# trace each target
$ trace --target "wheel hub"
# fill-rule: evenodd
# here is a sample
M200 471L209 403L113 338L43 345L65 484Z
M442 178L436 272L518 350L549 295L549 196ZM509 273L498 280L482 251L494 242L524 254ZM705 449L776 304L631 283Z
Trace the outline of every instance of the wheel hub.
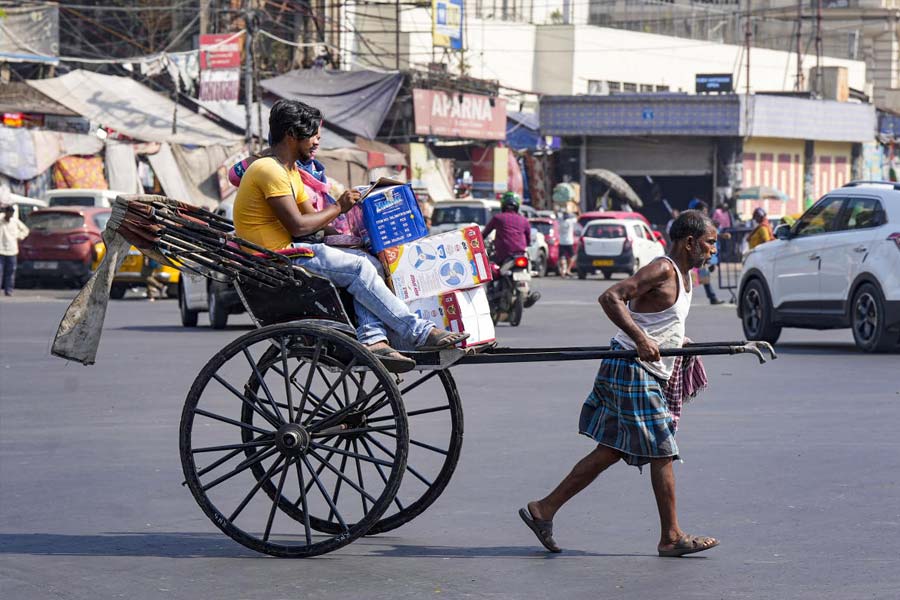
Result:
M310 435L301 425L294 423L288 423L279 428L275 435L275 439L276 447L284 454L293 456L303 454L308 451L310 443Z

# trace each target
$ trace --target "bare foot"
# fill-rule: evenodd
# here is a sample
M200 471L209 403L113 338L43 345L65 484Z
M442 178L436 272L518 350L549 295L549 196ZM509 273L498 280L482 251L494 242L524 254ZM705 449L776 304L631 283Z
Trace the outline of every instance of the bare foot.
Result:
M543 510L542 509L539 501L532 501L527 504L527 507L532 516L536 519L541 520L552 520L552 515L548 516L548 512Z

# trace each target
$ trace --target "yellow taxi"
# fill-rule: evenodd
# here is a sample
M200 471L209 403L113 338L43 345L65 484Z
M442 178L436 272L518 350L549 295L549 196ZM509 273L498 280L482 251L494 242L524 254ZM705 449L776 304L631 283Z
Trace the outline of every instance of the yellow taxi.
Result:
M119 269L115 275L109 296L114 299L122 299L129 288L136 287L146 288L146 281L142 274L144 257L136 247L131 246L127 255ZM166 296L170 298L177 298L180 272L171 266L158 265L154 272L156 279L165 286Z

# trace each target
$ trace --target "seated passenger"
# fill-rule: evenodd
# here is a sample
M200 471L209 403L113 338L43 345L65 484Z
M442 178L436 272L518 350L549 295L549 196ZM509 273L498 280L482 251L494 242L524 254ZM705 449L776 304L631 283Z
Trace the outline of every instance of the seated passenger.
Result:
M280 100L271 107L269 123L272 146L271 155L253 162L242 177L234 205L234 223L236 236L271 250L289 248L295 239L307 238L329 226L339 216L347 212L361 198L358 191L348 190L337 199L337 203L315 212L296 167L297 161L307 161L318 147L322 115L320 111L299 101ZM375 258L361 251L336 248L312 241L304 244L314 252L314 257L294 259L294 263L311 272L330 279L336 286L345 288L352 294L358 323L357 336L392 372L406 372L416 365L387 344L387 329L393 331L403 343L422 351L448 348L467 338L468 334L445 331L411 313L407 306L388 289L381 274L381 266Z

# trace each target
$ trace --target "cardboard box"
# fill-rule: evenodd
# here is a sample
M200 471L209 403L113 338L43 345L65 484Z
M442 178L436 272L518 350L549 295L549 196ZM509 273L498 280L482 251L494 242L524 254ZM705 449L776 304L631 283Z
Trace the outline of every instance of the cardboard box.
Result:
M455 332L464 331L470 333L470 337L462 343L460 347L471 347L495 341L495 332L484 285L472 289L454 291L430 297L413 300L408 303L409 309L421 318L434 322L436 326Z
M461 229L431 236L382 251L378 255L384 267L388 284L397 296L407 302L413 300L477 286L491 280L490 265L479 226L469 226Z
M416 198L411 186L388 179L382 178L364 192L358 209L354 208L347 214L350 219L362 220L356 225L364 240L367 236L373 253L380 252L386 248L410 242L425 237L428 232Z

